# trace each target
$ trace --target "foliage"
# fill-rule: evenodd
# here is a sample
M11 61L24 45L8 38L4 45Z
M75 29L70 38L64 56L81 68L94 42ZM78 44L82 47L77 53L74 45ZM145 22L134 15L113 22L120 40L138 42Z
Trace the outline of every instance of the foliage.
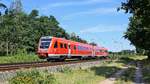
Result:
M16 54L18 55L8 56L1 56L0 59L0 64L7 63L14 63L27 62L32 62L41 61L43 60L39 59L37 55L33 54Z
M131 67L120 76L119 79L116 80L115 84L133 84L135 72L135 67L133 66Z
M38 70L28 71L18 72L16 76L9 80L10 84L96 84L108 78L117 71L121 69L127 64L132 61L141 60L141 56L125 56L126 55L120 57L125 57L123 58L125 59L114 60L110 62L108 61L101 61L99 66L94 67L87 69L71 70L67 67L62 70L62 71L55 73L49 73L46 71L36 71ZM134 66L132 67L131 67L121 76L119 80L117 80L116 84L125 83L129 84L132 82L129 80L132 80L135 72ZM145 74L149 72L149 68L146 68L147 72L144 73L144 79L148 81L149 77L148 79L149 74ZM149 65L148 63L146 67L145 65L145 68L150 66ZM125 58L126 57L126 60Z
M68 67L64 67L61 72L64 73L68 74L72 73L72 69L71 69Z
M18 51L28 52L35 52L37 48L40 37L45 36L52 36L59 37L63 38L70 39L70 35L62 28L59 25L59 23L55 17L51 15L52 16L39 16L39 14L38 10L32 10L31 13L28 14L22 11L22 5L20 0L14 0L16 1L12 3L12 7L13 8L9 9L8 14L2 15L1 18L3 18L3 19L0 24L0 55L13 55L18 53ZM82 42L86 43L86 41L78 37L77 39L75 36L75 41Z
M53 75L48 73L49 72L40 72L36 70L33 70L29 72L18 72L16 77L12 78L10 81L11 84L55 84L56 80L54 76Z
M127 0L127 1L122 3L121 9L125 10L127 14L128 13L130 13L133 15L130 17L130 21L129 26L127 32L126 32L124 37L131 41L131 43L137 47L138 48L144 49L144 50L148 51L147 54L149 57L150 59L150 37L149 39L150 35L150 23L149 25L150 19L150 1L148 0Z
M84 43L89 43L87 41L82 39L73 32L72 34L71 32L70 38L71 40Z
M88 43L91 45L96 46L98 45L94 42Z
M0 9L5 9L5 14L7 14L8 10L6 5L0 2ZM0 10L0 15L1 17L2 13Z
M142 49L137 47L136 49L136 53L140 55L146 55L146 50Z

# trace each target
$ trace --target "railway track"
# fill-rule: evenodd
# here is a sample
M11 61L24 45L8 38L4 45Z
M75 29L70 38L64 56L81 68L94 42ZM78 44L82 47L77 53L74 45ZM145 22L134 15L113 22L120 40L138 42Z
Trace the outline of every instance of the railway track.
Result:
M49 62L45 61L37 62L31 62L19 63L5 64L0 64L0 72L8 71L21 69L24 68L32 68L41 67L54 66L68 64L73 64L86 62L99 61L97 60L81 60L77 61L71 61L57 62Z

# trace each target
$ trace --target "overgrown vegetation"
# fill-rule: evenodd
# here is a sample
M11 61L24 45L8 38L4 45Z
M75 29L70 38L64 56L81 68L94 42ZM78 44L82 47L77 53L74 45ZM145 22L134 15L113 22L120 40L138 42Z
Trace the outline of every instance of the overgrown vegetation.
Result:
M131 66L130 66L128 70L127 70L116 80L115 84L133 84L135 72L135 64Z
M4 56L0 57L0 64L7 63L14 63L27 62L32 62L41 61L43 60L39 59L37 55L33 54L17 54L19 55L9 56Z
M150 1L148 0L125 0L127 1L123 2L122 3L121 9L125 10L127 14L128 13L132 14L132 15L129 20L130 20L129 26L128 27L127 32L126 32L124 37L131 41L131 43L141 50L142 50L146 53L145 54L149 55L148 56L150 60L150 37L149 39L150 35L150 23L149 25L150 19Z
M33 70L29 72L18 72L16 77L15 77L10 80L10 84L57 84L56 81L56 79L53 74L50 74L45 71L46 72L42 72L35 70Z
M131 64L127 70L128 71L126 71L119 77L120 78L116 80L115 84L133 84L135 80L134 81L135 76L136 66L137 68L136 63L140 61L140 62L144 62L145 59L147 59L147 56L142 56L137 55L133 56L129 56L125 57L126 56L122 57L121 58L118 62L120 63L124 63L125 65L129 63L130 62L134 63L132 64ZM150 71L145 72L145 69L143 69L144 71L144 73L148 73ZM147 66L144 64L143 64L142 63L143 67ZM147 75L147 77L150 77L150 76Z
M52 36L75 40L75 41L82 42L86 43L87 42L79 37L80 36L74 35L70 35L61 27L60 27L59 23L55 17L51 15L49 16L40 16L38 10L33 10L28 14L23 11L23 7L21 1L22 0L14 0L13 4L12 2L10 9L8 6L9 9L7 9L7 13L2 13L2 15L0 17L0 55L11 55L18 54L20 51L25 52L36 52L36 51L40 37L45 36ZM6 8L4 4L1 3L0 5L0 9L1 7Z
M68 68L64 68L61 72L53 73L51 74L46 72L40 71L35 70L27 72L19 72L16 77L12 78L10 81L11 84L18 84L23 83L28 84L32 83L30 84L41 84L41 82L42 80L42 83L46 84L48 83L44 83L44 82L49 81L51 82L48 84L51 84L52 81L53 83L54 84L96 84L104 80L109 77L117 71L121 69L125 64L123 62L113 61L109 62L111 61L105 61L100 63L100 66L95 67L87 69L72 70ZM50 76L49 78L46 76ZM34 83L32 82L35 81ZM43 81L44 80L46 81Z
M149 60L143 60L142 63L143 66L142 67L143 79L145 83L145 84L149 84L150 82L150 64Z

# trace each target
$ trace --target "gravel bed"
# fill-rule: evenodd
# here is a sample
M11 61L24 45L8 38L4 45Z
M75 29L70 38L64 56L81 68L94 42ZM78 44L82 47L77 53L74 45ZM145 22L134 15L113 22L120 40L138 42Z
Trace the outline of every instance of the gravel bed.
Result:
M82 69L86 69L91 67L98 66L100 65L100 61L96 61L92 62L88 62L80 63L71 64L59 65L53 66L43 67L33 68L38 70L41 71L45 71L46 70L50 73L58 72L63 71L64 68L68 68L72 70ZM14 78L12 77L16 76L16 73L20 71L28 71L34 69L32 68L28 69L14 70L10 71L0 72L0 84L5 84L3 83L7 84L5 82L9 79Z

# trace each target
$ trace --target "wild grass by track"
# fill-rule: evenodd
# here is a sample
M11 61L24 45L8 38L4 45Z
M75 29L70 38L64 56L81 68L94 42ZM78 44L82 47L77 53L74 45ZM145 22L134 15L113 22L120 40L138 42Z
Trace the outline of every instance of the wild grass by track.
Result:
M34 70L30 72L25 72L23 71L18 73L17 76L9 80L10 84L23 84L21 83L28 84L42 84L40 83L49 84L97 84L97 83L106 79L116 72L116 71L121 70L123 66L126 66L129 62L134 61L134 62L139 61L146 59L146 56L128 55L110 55L111 61L109 61L101 63L99 67L93 67L89 69L72 70L68 69L64 69L64 71L57 73L53 73L51 74L47 72L40 72L36 70ZM0 57L0 64L3 63L12 63L23 62L27 62L42 61L34 54L21 54L23 55L8 56L4 57ZM133 83L133 78L135 71L135 67L134 65L122 75L115 83L118 84L122 83L125 84L129 84ZM150 78L150 66L149 61L143 61L143 77L144 81L149 82ZM53 80L50 80L51 79Z
M0 56L0 64L9 63L14 63L27 62L32 62L41 61L43 60L39 59L37 55L33 54L17 54L19 55L9 56Z
M64 68L64 70L60 72L56 73L51 73L51 74L46 72L36 71L38 70L33 70L29 72L25 72L23 71L18 73L17 76L11 79L10 80L10 84L23 84L21 83L28 84L42 84L44 81L44 84L95 84L99 83L99 82L104 80L113 74L117 71L121 69L125 64L123 63L119 63L116 61L103 61L105 62L101 62L99 66L95 67L94 67L87 69L72 70L68 68ZM52 80L47 77L51 76L49 77L53 79Z

